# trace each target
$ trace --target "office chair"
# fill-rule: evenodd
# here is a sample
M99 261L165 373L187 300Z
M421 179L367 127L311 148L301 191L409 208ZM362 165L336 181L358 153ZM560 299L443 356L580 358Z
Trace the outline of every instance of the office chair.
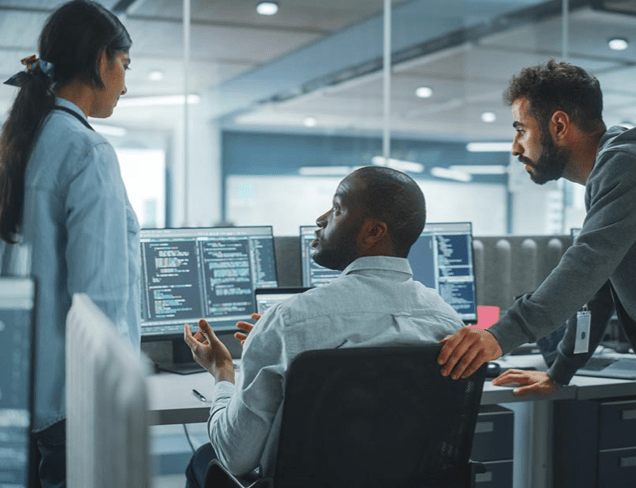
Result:
M218 460L213 460L207 468L205 487L213 487L338 488L342 487L429 488L464 488L472 486L476 472L484 472L483 467L469 461L475 427L486 370L485 364L468 379L454 380L442 376L436 360L441 348L437 343L413 346L397 346L308 351L296 357L289 369L275 474L274 478L262 478L252 482L232 477Z

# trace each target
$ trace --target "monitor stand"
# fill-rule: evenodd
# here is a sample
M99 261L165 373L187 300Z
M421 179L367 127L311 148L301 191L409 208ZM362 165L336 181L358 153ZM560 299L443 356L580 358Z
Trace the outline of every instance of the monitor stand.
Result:
M192 357L192 352L182 339L172 340L172 352L173 359L171 363L163 363L157 365L158 369L165 371L183 375L205 372L205 371Z

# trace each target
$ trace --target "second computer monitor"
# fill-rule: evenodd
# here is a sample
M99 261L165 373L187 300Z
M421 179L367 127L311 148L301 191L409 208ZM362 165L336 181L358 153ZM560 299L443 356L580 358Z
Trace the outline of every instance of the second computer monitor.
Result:
M247 227L159 229L141 231L142 281L142 340L169 339L182 334L184 324L196 325L200 318L206 318L215 331L235 330L237 320L245 320L255 311L254 288L277 287L277 281L272 226Z
M472 226L470 222L461 223L427 223L421 235L412 247L408 257L415 278L426 286L436 289L445 301L451 305L459 314L465 323L475 323L477 319L476 296L472 243ZM329 282L340 275L340 271L330 270L320 266L313 261L313 249L310 244L315 238L316 226L301 226L300 231L303 285L307 287L319 286Z

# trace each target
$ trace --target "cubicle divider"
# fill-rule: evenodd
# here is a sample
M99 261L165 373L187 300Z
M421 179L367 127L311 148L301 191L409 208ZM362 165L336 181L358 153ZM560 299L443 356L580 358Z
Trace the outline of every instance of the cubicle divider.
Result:
M475 237L473 243L477 294L477 305L488 305L497 306L504 311L513 304L515 296L534 291L556 266L570 243L570 236L490 236L486 237Z
M67 484L69 488L104 487L133 488L149 488L151 484L150 454L148 432L150 417L146 380L146 366L130 344L117 333L114 325L86 295L76 293L67 320L66 362L67 406Z

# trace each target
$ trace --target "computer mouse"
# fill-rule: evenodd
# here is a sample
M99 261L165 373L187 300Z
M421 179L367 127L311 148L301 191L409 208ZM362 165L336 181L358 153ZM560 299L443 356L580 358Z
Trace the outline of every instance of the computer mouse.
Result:
M491 378L493 378L498 377L501 371L501 367L498 363L494 362L490 362L487 364L487 368L486 377Z

